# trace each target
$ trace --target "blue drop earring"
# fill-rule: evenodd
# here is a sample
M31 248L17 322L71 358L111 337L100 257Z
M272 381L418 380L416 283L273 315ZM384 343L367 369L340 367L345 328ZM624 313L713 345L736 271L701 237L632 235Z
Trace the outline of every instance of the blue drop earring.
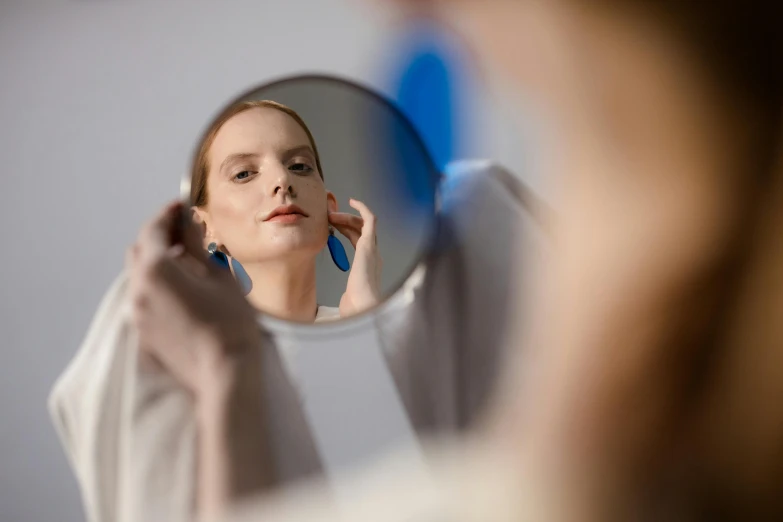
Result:
M338 238L333 234L335 233L330 225L329 230L329 236L327 241L327 245L332 259L335 264L341 271L346 272L350 269L350 264L344 247Z
M252 281L250 277L247 273L242 265L236 259L232 257L231 260L231 265L235 279L240 285L243 291L244 295L248 295L253 287Z
M240 285L243 291L244 295L248 295L252 289L252 281L242 265L235 259L231 257L230 264L228 258L225 253L218 251L216 242L212 242L208 245L207 249L210 254L209 259L222 268L233 272L234 277Z
M216 242L212 242L208 245L207 250L210 254L209 259L214 262L219 266L225 269L229 268L228 260L226 255L218 250Z

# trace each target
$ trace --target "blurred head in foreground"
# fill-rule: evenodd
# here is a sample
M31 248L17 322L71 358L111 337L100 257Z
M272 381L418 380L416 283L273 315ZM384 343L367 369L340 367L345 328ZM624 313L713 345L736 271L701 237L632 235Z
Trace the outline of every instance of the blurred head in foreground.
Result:
M525 464L548 474L565 503L563 509L580 520L662 511L700 518L783 518L783 399L783 201L781 182L782 34L771 3L693 2L638 0L435 0L405 3L440 17L464 33L489 70L498 72L539 105L554 130L548 169L560 186L552 230L555 254L541 283L542 294L536 296L541 317L524 323L535 327L510 334L510 347L522 347L519 364L511 365L494 414L494 425Z

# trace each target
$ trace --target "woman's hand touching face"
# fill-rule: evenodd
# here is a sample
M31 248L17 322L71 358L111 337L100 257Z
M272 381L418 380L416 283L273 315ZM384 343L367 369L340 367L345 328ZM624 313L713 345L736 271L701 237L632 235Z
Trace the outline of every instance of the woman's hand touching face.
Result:
M202 247L202 233L192 220L184 218L184 210L180 204L172 204L142 228L136 242L129 250L127 259L134 319L139 335L142 364L162 366L199 398L210 391L209 386L224 386L237 376L235 370L242 366L241 361L258 357L261 334L254 312L229 272L218 267L209 260ZM174 240L178 230L182 228L182 242Z
M382 267L382 260L377 250L376 217L364 203L351 198L349 202L352 207L359 211L359 216L348 213L334 212L329 213L329 222L341 233L348 238L355 249L354 261L348 279L346 290L341 299L339 309L341 317L346 317L360 313L377 305L381 300L380 279Z

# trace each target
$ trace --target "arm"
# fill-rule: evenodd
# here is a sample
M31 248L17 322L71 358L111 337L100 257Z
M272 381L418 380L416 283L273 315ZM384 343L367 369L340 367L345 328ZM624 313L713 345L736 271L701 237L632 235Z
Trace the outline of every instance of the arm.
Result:
M261 350L245 350L244 360L221 360L214 365L214 374L205 379L198 407L198 504L197 508L201 519L210 520L223 515L231 504L269 488L273 478L271 457L265 427L261 383ZM215 353L231 353L232 350L221 349Z
M177 383L182 392L190 395L195 416L195 470L183 480L195 479L196 511L199 518L211 518L219 515L238 499L257 492L270 484L272 475L262 407L262 358L263 336L258 324L255 310L251 307L230 274L211 263L203 252L201 231L190 221L184 230L182 243L171 244L172 232L183 220L184 209L179 202L169 206L142 229L128 259L131 276L132 318L138 330L140 353L164 371L158 373Z

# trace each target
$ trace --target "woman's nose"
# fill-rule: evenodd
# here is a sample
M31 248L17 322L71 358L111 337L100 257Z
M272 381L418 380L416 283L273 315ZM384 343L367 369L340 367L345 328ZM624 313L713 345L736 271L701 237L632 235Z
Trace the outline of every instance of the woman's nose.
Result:
M274 191L274 195L278 195L282 193L284 194L286 193L292 196L294 195L294 191L293 186L289 183L280 183L275 186Z
M272 180L271 191L273 196L284 195L295 196L296 194L295 188L293 182L292 176L288 169L281 165L277 170Z

